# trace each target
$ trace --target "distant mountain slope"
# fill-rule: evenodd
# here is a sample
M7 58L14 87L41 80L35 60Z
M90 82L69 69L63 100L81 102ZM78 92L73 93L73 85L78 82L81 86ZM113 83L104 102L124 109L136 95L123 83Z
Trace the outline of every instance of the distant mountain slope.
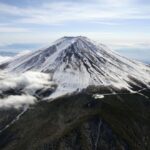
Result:
M17 54L16 53L10 52L0 51L0 64L10 61L12 57L13 57Z
M0 51L0 56L14 56L18 53L9 52L8 50L8 52L4 51Z

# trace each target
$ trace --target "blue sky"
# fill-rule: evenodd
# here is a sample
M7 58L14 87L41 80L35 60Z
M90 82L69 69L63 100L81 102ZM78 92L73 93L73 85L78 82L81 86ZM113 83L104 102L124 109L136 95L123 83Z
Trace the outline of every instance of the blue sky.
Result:
M98 41L107 45L112 49L120 50L125 53L138 53L144 55L142 59L146 58L146 59L150 58L150 0L0 0L0 50L7 51L8 50L17 51L29 49L36 49L48 45L53 41L63 36L74 36L81 35L86 36L94 40Z

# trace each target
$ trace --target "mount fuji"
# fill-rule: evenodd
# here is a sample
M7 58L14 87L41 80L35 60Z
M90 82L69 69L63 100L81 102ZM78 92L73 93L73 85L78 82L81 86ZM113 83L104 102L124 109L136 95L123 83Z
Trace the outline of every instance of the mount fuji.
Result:
M113 51L112 51L102 44L98 44L85 37L80 36L76 37L64 37L56 41L50 46L48 48L42 49L14 59L0 66L5 66L5 70L9 72L22 73L30 70L42 72L47 73L51 76L51 80L58 85L56 92L51 97L58 97L56 96L78 91L79 91L92 85L97 86L111 86L118 89L124 88L130 91L134 90L133 89L133 85L139 87L142 85L149 86L150 80L150 68L142 63L134 60L131 60L121 56Z

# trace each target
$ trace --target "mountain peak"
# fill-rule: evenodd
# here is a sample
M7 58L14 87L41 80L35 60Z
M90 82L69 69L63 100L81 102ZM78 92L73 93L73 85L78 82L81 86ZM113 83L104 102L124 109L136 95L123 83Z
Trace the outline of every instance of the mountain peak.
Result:
M89 39L87 37L83 36L65 36L61 38L68 39Z
M89 38L82 36L65 36L57 40L53 43L55 45L56 44L60 45L58 44L67 44L65 45L69 44L72 44L76 42L83 41L85 42L88 41L90 42L91 40Z

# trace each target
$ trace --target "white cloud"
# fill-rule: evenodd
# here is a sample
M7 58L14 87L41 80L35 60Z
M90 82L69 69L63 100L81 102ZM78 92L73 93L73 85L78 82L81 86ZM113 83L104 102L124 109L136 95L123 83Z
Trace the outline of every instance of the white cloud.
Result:
M0 26L0 33L17 33L21 32L21 33L30 31L28 29L17 27L19 28L15 27L4 26L6 27L2 26Z
M12 57L4 56L0 56L0 64L8 61L11 60Z
M133 1L135 2L135 0L109 0L105 0L105 3L108 5L120 7L121 6L127 6L133 4ZM100 1L101 1L102 0L100 0Z
M11 107L18 109L23 106L27 106L35 103L36 102L36 98L30 95L26 95L25 94L21 95L13 95L3 98L5 99L0 99L0 108L13 108Z
M21 17L16 19L15 18L14 22L23 23L44 24L60 24L69 21L103 21L101 22L107 21L107 22L113 19L150 19L150 11L149 7L143 6L137 7L134 3L133 1L125 0L121 1L115 0L99 0L95 1L88 1L83 3L79 2L63 2L65 1L47 3L43 3L43 5L32 7L21 8L16 6L8 5L1 3L0 4L0 13L3 14L7 14L16 16Z
M52 84L50 81L50 75L48 74L37 72L27 71L29 72L27 72L20 74L12 74L14 73L8 75L7 73L1 72L0 81L1 85L0 83L0 89L1 91L9 89L16 89L23 88L24 92L29 92L30 87L33 87L34 91L34 92L39 88L41 88L45 86L46 85L48 86Z
M30 53L32 52L30 50L27 50L19 52L16 56L1 56L0 54L0 64L7 62L13 59L16 59L18 57L29 54ZM3 46L4 46L4 45L3 44Z
M8 89L20 90L20 94L22 93L22 95L6 95L5 97L0 99L0 108L3 107L10 108L8 107L19 108L23 106L26 105L34 104L36 101L35 93L37 90L51 88L53 84L50 79L51 78L49 74L38 72L33 72L31 71L20 74L9 74L9 75L5 72L0 71L0 91L1 95L4 91L10 90Z
M21 56L30 54L32 52L29 50L25 50L20 52L14 57L16 58L17 57L21 57Z

